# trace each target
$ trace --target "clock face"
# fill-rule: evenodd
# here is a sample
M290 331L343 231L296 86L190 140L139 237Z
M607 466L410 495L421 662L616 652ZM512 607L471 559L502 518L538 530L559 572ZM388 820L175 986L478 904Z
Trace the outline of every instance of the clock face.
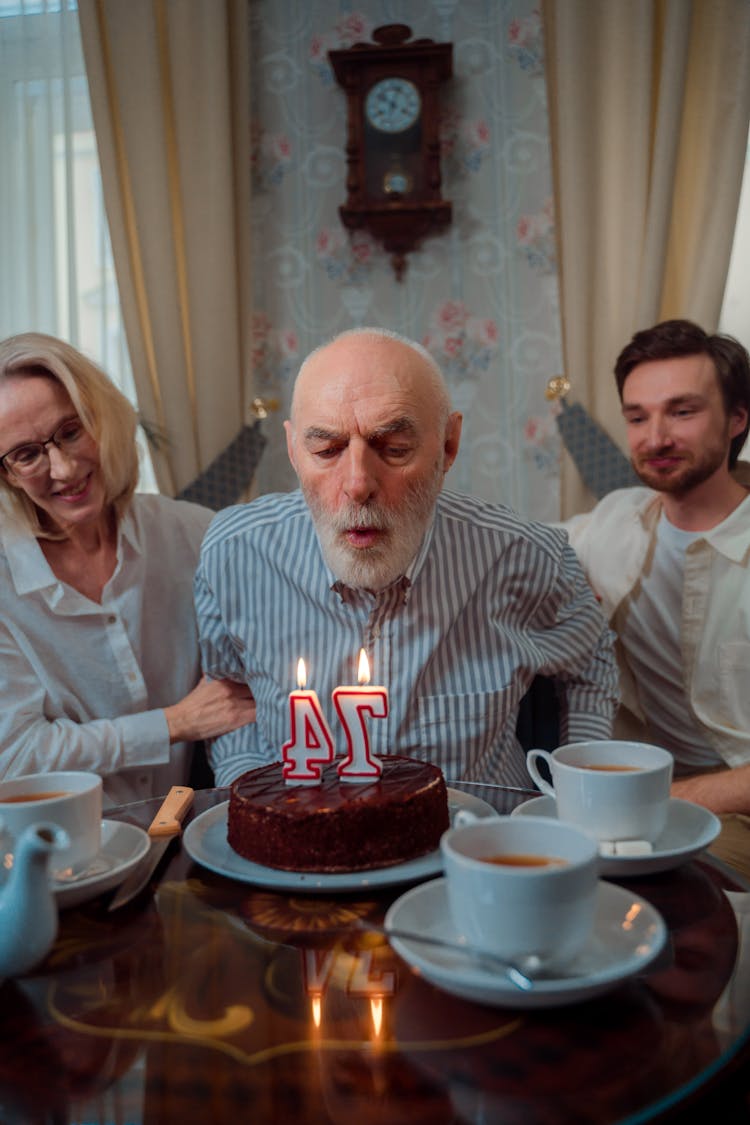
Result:
M419 90L411 81L398 77L391 77L380 80L372 87L367 95L365 103L365 113L367 121L376 129L382 132L392 134L399 133L411 127L419 117L421 102Z

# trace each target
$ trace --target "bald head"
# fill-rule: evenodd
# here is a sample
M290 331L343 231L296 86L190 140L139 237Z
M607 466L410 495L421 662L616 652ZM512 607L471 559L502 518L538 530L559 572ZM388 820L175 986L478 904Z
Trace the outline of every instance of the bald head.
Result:
M442 372L434 359L423 345L388 329L366 327L349 329L312 351L303 362L295 382L290 411L292 426L296 427L300 405L310 394L315 395L325 388L333 394L354 394L359 386L372 385L382 382L383 386L398 384L405 390L407 383L413 392L422 394L432 402L436 425L443 428L450 412L450 397Z

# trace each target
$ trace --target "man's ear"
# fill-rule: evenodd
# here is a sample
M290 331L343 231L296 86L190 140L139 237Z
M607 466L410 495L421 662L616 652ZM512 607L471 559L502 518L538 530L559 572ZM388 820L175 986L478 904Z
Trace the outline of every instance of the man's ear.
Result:
M462 414L458 412L454 412L449 415L446 426L444 444L444 461L443 468L444 474L448 472L455 460L459 449L462 426Z
M746 407L739 405L734 407L730 416L730 438L733 438L744 431L748 418L748 412Z
M291 465L297 474L297 467L295 457L295 440L291 422L290 420L285 420L283 423L286 435L287 452Z

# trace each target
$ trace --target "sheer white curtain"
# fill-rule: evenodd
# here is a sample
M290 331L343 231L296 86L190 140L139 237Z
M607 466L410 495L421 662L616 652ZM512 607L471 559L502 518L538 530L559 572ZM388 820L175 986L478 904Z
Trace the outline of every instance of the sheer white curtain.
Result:
M3 155L0 182L0 339L24 331L43 331L63 338L97 361L137 407L135 389L124 335L106 216L80 36L76 0L0 0L0 151ZM155 489L153 472L145 443L142 449L141 488Z
M730 264L719 323L720 331L729 333L741 341L750 350L750 135L745 152L745 165L740 203L735 231Z
M741 342L750 351L750 135L746 146L743 182L730 264L719 323L719 331L730 334ZM741 455L744 460L750 460L750 438L746 443Z

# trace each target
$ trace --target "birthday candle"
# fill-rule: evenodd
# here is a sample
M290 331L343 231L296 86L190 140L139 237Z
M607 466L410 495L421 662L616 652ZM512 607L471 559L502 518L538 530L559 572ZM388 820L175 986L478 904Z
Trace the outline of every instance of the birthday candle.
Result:
M285 782L292 784L315 785L320 783L322 774L321 766L333 760L335 754L333 739L315 691L305 690L306 672L304 660L300 657L297 670L298 690L291 692L289 697L291 730L290 740L282 746L282 772Z
M385 687L369 685L370 671L366 653L363 648L360 652L358 675L359 685L336 687L332 694L334 704L345 731L347 740L347 754L338 767L340 780L353 783L370 781L379 777L382 771L382 763L371 751L365 716L375 719L388 717L388 693Z

